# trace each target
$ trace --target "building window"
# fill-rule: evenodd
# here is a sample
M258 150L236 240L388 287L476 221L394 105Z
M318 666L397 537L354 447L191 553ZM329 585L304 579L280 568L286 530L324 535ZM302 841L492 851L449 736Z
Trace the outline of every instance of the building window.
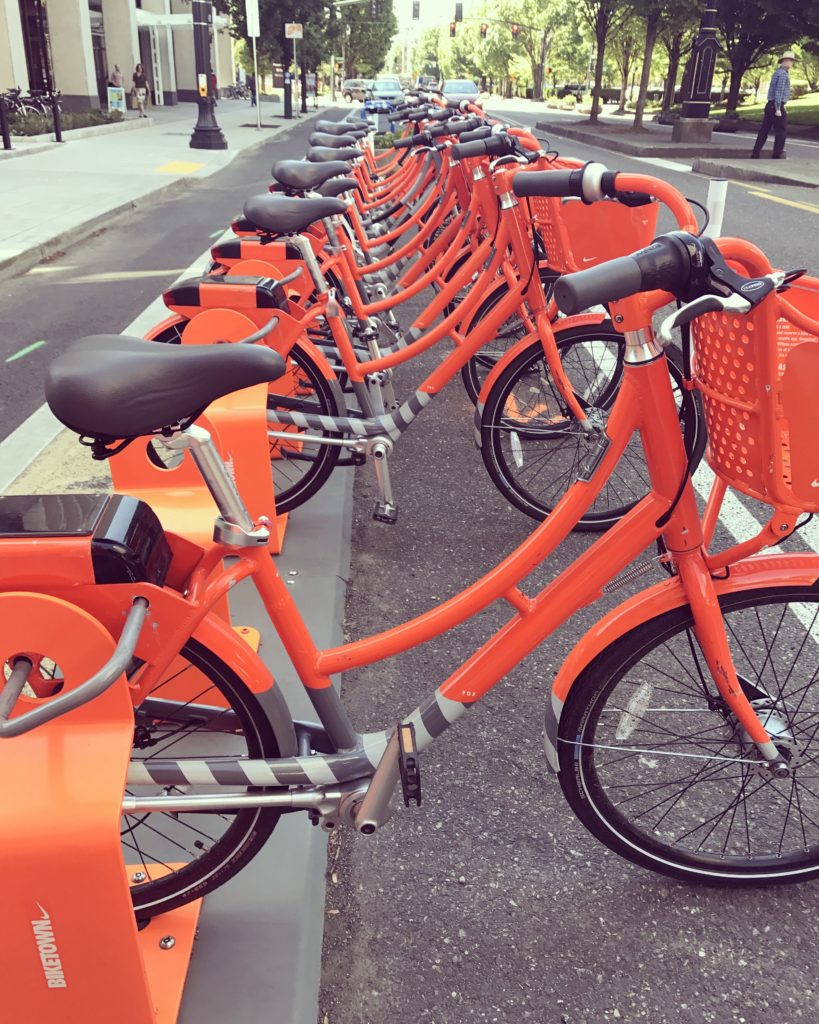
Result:
M107 66L107 61L102 9L102 0L88 0L90 19L92 48L95 68L95 74L100 102L104 105L107 104L107 87L109 72Z

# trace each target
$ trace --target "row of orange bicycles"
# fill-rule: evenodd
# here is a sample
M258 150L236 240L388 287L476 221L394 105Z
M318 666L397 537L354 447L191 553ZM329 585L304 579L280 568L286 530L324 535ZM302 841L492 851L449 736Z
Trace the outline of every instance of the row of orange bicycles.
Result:
M389 819L397 793L406 805L421 804L423 751L573 614L634 573L633 563L651 549L663 578L605 615L581 638L544 696L545 755L576 815L601 842L642 867L696 882L744 885L804 880L819 875L819 555L779 548L819 506L819 281L801 269L777 268L748 240L706 237L688 200L659 178L560 157L525 129L504 125L466 103L454 108L421 93L398 109L402 133L385 152L375 152L365 121L317 121L306 159L274 162L269 192L248 199L202 277L181 281L164 295L170 315L143 339L100 335L79 340L50 366L45 393L53 413L100 459L110 459L117 493L0 497L0 637L6 682L0 694L0 737L10 744L53 729L67 741L78 724L93 725L118 694L133 722L120 814L122 852L137 920L144 920L199 898L226 882L259 851L284 813L302 811L328 831L343 825L369 836ZM319 648L276 565L277 523L318 492L336 468L373 463L378 485L375 518L394 525L399 509L389 459L406 429L424 430L423 409L457 376L472 401L469 422L489 476L510 503L537 521L523 543L479 579L414 619L331 648ZM330 677L396 656L447 632L497 601L508 608L508 621L414 708L401 708L379 732L360 732ZM261 658L224 613L228 593L242 580L254 586L315 710L314 721L297 721ZM136 456L161 474L184 465L190 487L206 493L206 530L183 495L172 512L162 509L162 486L133 495L117 481L118 469ZM765 504L768 518L757 534L720 549L713 540L728 487ZM600 533L568 567L538 589L528 578L575 529ZM400 394L395 371L437 346L442 357L408 394ZM704 452L715 480L703 509L690 480Z

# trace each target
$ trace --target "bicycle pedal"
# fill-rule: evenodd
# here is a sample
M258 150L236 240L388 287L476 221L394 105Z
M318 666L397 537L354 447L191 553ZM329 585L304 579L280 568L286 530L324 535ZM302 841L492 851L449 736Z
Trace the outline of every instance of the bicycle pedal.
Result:
M376 501L373 513L373 520L386 524L393 525L397 523L398 517L398 509L397 505L384 501Z
M404 802L407 808L411 805L420 806L422 801L419 752L416 745L414 724L398 724L397 730L399 749L399 769Z

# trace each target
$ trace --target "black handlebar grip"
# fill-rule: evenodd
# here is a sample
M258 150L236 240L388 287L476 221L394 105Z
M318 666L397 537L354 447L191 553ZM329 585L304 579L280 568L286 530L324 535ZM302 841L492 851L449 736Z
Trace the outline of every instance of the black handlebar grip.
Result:
M450 123L439 123L441 124L436 124L427 129L427 132L431 138L437 138L451 133Z
M463 133L477 128L480 123L476 117L462 120L453 120L437 125L428 130L433 137L438 137L444 135L460 135Z
M459 160L486 155L495 156L505 155L514 152L514 141L504 134L495 134L485 139L457 144L451 147L450 152L454 159Z
M571 170L557 170L525 172L515 175L513 182L513 190L515 195L519 197L529 197L533 196L556 197L582 196L582 182L583 168Z
M683 288L689 279L692 267L689 251L681 239L671 235L657 237L648 247L634 253L558 278L554 288L554 296L559 309L567 315L573 315L594 305L607 303L639 292L658 289L676 292Z
M394 149L402 149L409 148L415 145L422 144L426 141L426 136L424 132L394 140L392 145Z
M465 131L459 135L459 142L464 143L485 139L491 136L492 132L492 127L488 125L483 125L470 131Z

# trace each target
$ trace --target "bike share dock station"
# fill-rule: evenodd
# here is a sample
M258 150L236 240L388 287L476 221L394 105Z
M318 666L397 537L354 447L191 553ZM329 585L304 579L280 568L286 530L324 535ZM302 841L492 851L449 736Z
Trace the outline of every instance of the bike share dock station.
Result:
M421 803L418 755L575 612L594 602L651 545L667 538L668 578L614 609L589 631L557 674L547 712L546 752L573 809L597 839L637 864L680 876L746 882L756 849L701 861L670 831L662 836L599 799L614 742L626 777L651 790L657 779L638 739L655 728L650 685L608 699L632 666L593 691L592 670L622 655L638 629L661 649L667 615L676 615L703 651L690 711L720 735L715 755L692 725L688 757L749 765L768 787L797 778L802 751L787 700L736 669L719 601L786 587L803 600L817 577L816 556L782 554L746 560L795 530L801 510L815 511L816 413L809 386L819 378L819 280L774 270L751 243L704 238L687 200L659 178L611 173L599 164L552 166L532 135L481 124L479 138L460 143L448 109L434 110L424 98L407 121L430 125L378 159L358 148L362 136L320 135L307 161L276 164L272 194L250 199L233 227L239 241L214 245L208 275L174 285L163 297L172 314L141 340L108 335L84 339L51 364L45 390L53 414L110 464L114 493L0 498L0 661L0 858L10 884L0 936L9 1024L208 1024L313 1023L320 970L324 834L302 814L284 814L267 845L261 809L310 810L312 823L371 834L389 818L391 794ZM373 457L380 497L372 518L390 524L398 517L385 460L403 431L466 361L455 348L403 404L396 401L389 369L453 331L473 359L525 305L538 330L500 356L474 388L481 436L512 436L504 494L511 501L525 445L572 435L588 456L551 507L528 512L539 524L499 565L423 614L372 636L344 643L341 627L349 554L352 482L310 454L328 449L356 466ZM509 619L398 723L359 736L333 689L339 672L379 663L444 635L499 602ZM636 433L642 433L650 479L627 509L612 508L599 538L533 597L519 588L583 519ZM587 311L609 302L622 372L596 406L580 403L555 336L568 328L582 357L607 315ZM695 451L674 382L704 395L719 479L700 518L689 478ZM708 550L728 483L773 507L760 533L712 556ZM406 334L379 348L379 326L392 331L389 277L397 270L439 291ZM663 321L660 337L691 321L700 374L674 378L650 324L677 291L688 300ZM575 274L577 249L591 244L587 211L633 227L636 253L598 252L596 267ZM379 191L394 174L417 201L407 220L418 258L384 274L403 230L377 220L394 197ZM556 382L553 394L533 410L509 401L508 381L534 391L528 365ZM480 273L503 290L488 315L460 333L482 295L455 299ZM471 216L478 226L447 279L438 264ZM643 247L662 199L681 228ZM752 868L775 882L791 869L768 855ZM218 839L201 829L210 814L229 823ZM717 235L725 187L708 203ZM682 829L701 809L677 800ZM556 272L555 299L546 296L540 271ZM137 838L143 826L159 836L147 851ZM314 189L353 193L352 206ZM432 208L447 211L435 239ZM304 468L305 478L287 479L288 463ZM619 723L607 738L610 709Z

